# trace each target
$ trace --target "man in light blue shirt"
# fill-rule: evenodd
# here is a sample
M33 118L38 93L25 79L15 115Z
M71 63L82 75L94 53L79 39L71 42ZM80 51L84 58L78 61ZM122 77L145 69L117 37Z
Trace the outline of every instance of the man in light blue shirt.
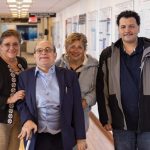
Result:
M46 41L40 41L36 46L34 55L36 62L37 66L33 68L27 70L20 74L19 79L19 84L18 88L26 91L25 99L18 102L17 107L21 117L21 121L23 126L21 132L18 137L21 139L26 137L26 139L31 138L30 150L72 150L72 149L76 143L78 150L85 150L87 146L85 139L85 132L83 112L81 102L81 95L78 80L76 74L72 71L63 68L57 67L54 65L56 57L56 51L54 47L50 42ZM33 134L31 133L33 129Z

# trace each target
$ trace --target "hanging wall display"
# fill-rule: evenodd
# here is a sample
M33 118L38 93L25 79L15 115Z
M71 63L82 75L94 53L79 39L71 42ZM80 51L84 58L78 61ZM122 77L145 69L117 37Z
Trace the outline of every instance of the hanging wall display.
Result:
M79 17L80 16L73 16L72 19L72 32L78 32L79 28L78 30Z
M82 14L80 15L79 16L79 32L80 32L84 34L86 34L86 14Z
M66 21L66 30L65 28L66 32L66 38L71 32L72 34L72 18L68 18Z
M87 23L88 28L87 33L88 31L88 37L87 35L88 39L88 49L91 51L96 51L96 32L97 34L96 29L96 25L97 21L96 20L98 13L98 11L91 11L93 12L89 12L88 15L88 25Z
M107 7L107 8L100 9L99 16L99 48L101 52L104 48L105 48L110 45L111 41L111 30L112 18L111 20L112 16L112 9L111 7Z

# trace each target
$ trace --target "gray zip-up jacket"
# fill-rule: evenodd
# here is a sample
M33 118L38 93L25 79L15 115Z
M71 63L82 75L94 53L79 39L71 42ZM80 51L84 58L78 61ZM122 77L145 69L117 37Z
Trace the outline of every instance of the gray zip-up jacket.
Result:
M91 108L96 102L96 78L98 66L98 61L96 59L89 55L85 55L87 56L87 63L84 65L79 77L79 81L81 92L82 99L86 99L88 106L84 111L85 122L85 126L86 130L88 129L89 125L88 114ZM56 65L60 67L62 67L70 69L70 67L66 56L64 53L58 61L56 61Z
M100 56L99 65L96 84L96 93L98 105L99 116L100 120L103 125L110 123L112 124L113 129L127 129L125 117L122 106L121 101L120 79L120 51L119 46L118 46L121 41L121 39L119 39L116 43L112 43L112 45L104 50ZM139 104L139 119L138 130L143 131L150 131L150 39L145 38L141 37L141 40L143 40L143 54L141 62L141 74L139 92L140 97Z

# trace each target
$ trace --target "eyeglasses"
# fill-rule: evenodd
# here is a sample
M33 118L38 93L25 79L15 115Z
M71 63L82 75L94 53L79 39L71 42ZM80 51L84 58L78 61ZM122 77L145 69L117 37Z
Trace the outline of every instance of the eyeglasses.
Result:
M51 47L48 47L44 48L39 48L35 50L36 53L41 54L44 52L45 53L49 53L54 52L54 49L50 48Z
M11 43L13 44L7 43L3 43L5 44L1 44L7 49L10 49L11 45L14 49L18 49L19 47L19 43Z

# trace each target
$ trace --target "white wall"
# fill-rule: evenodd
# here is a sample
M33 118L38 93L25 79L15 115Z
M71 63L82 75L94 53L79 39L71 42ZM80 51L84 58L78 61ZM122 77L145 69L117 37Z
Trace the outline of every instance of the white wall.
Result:
M86 13L87 15L89 11L90 12L97 10L99 13L99 11L101 8L112 7L112 41L114 42L116 39L116 22L116 18L115 18L118 13L124 9L128 9L132 9L138 12L141 12L142 9L149 9L150 7L150 2L141 3L145 1L143 0L114 0L116 1L110 0L104 0L106 1L98 0L81 0L79 1L59 12L57 14L55 21L60 21L61 26L60 27L62 39L61 37L61 43L62 45L64 44L65 36L65 20L74 16L75 16ZM117 8L119 4L124 3L126 6L126 2L131 2L133 5L134 6L130 8L130 6L127 8L124 6L120 6L119 9ZM94 55L97 59L97 53L96 53ZM144 21L143 23L141 18L141 23L144 24ZM62 47L63 49L62 51L64 51L64 50L63 46ZM101 52L97 51L99 52L98 54ZM88 51L90 51L89 49ZM98 16L97 17L98 19ZM98 29L98 26L97 27ZM97 38L98 40L98 37ZM98 49L98 46L97 47Z

